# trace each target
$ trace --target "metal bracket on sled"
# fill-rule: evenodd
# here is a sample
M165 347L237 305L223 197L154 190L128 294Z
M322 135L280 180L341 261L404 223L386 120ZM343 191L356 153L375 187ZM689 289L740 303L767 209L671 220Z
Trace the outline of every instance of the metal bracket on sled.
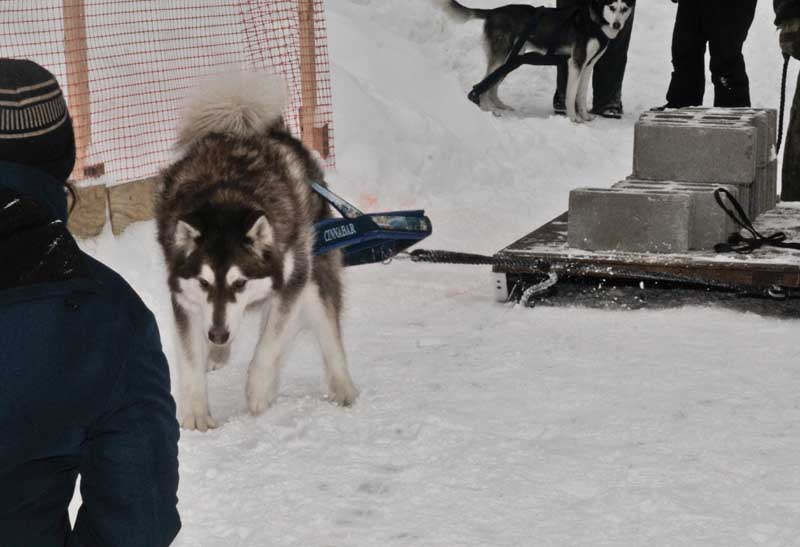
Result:
M538 282L529 285L518 282L513 287L509 288L506 274L500 273L494 273L492 282L496 302L505 303L513 301L530 308L535 307L535 298L549 292L559 281L559 275L553 271L542 274L546 276Z

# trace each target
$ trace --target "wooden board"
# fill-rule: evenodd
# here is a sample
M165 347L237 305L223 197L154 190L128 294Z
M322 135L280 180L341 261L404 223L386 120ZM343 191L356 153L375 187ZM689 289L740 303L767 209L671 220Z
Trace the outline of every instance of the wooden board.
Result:
M567 242L568 214L563 214L494 255L510 263L495 267L494 272L523 274L546 270L573 276L613 279L654 280L699 284L723 288L780 286L795 289L800 288L800 251L770 247L763 248L749 255L725 254L703 251L672 254L609 252L595 252L569 248ZM762 215L756 222L756 228L765 236L779 230L786 233L789 241L800 241L800 203L780 206Z
M120 235L131 223L149 220L154 218L154 196L158 177L149 178L118 185L107 187L110 219L114 235Z
M89 238L97 236L102 232L106 219L106 189L104 185L94 185L90 186L76 186L77 202L69 217L68 228L73 235L78 238Z

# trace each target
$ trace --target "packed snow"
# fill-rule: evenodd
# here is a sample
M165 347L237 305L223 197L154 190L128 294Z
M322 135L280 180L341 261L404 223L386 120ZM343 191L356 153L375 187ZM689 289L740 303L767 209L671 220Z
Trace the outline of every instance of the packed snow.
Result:
M184 526L175 545L183 547L344 546L787 546L800 544L800 377L797 321L708 307L639 311L606 311L574 307L527 309L493 302L488 269L397 263L348 269L345 338L353 377L363 393L353 408L341 409L326 401L319 353L309 335L298 338L284 371L280 399L263 416L249 416L244 399L245 370L257 332L252 319L235 342L233 365L210 375L210 404L222 427L207 433L181 432L179 506ZM510 77L499 93L516 111L499 118L480 111L465 96L485 71L479 22L452 22L429 0L330 0L327 4L334 91L337 170L328 177L335 190L370 211L420 207L433 218L435 234L424 247L492 253L566 210L568 190L577 186L608 186L630 173L633 124L639 111L662 103L671 70L669 48L675 5L665 0L638 3L624 97L625 119L578 125L551 114L554 69L525 67ZM151 222L135 225L117 239L108 232L82 246L125 276L157 316L168 358L176 349L164 267ZM780 59L770 2L761 2L745 51L755 106L778 106ZM473 7L494 7L502 1L474 0Z

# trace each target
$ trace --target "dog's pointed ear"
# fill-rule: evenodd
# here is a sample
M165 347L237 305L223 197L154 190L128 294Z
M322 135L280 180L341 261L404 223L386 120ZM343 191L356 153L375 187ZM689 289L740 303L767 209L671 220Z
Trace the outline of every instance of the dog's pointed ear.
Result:
M274 233L272 227L265 215L260 215L255 221L252 226L246 234L256 251L261 252L267 248L274 245Z
M200 231L183 220L179 220L177 223L175 233L175 246L178 251L186 257L196 249L196 239L200 237L201 233Z

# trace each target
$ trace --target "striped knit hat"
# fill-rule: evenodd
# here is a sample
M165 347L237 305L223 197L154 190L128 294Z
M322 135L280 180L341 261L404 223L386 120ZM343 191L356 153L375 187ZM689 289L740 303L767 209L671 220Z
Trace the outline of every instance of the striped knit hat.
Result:
M56 79L48 70L29 60L0 59L0 160L37 167L63 182L67 180L74 166L76 150L72 125L62 92Z

